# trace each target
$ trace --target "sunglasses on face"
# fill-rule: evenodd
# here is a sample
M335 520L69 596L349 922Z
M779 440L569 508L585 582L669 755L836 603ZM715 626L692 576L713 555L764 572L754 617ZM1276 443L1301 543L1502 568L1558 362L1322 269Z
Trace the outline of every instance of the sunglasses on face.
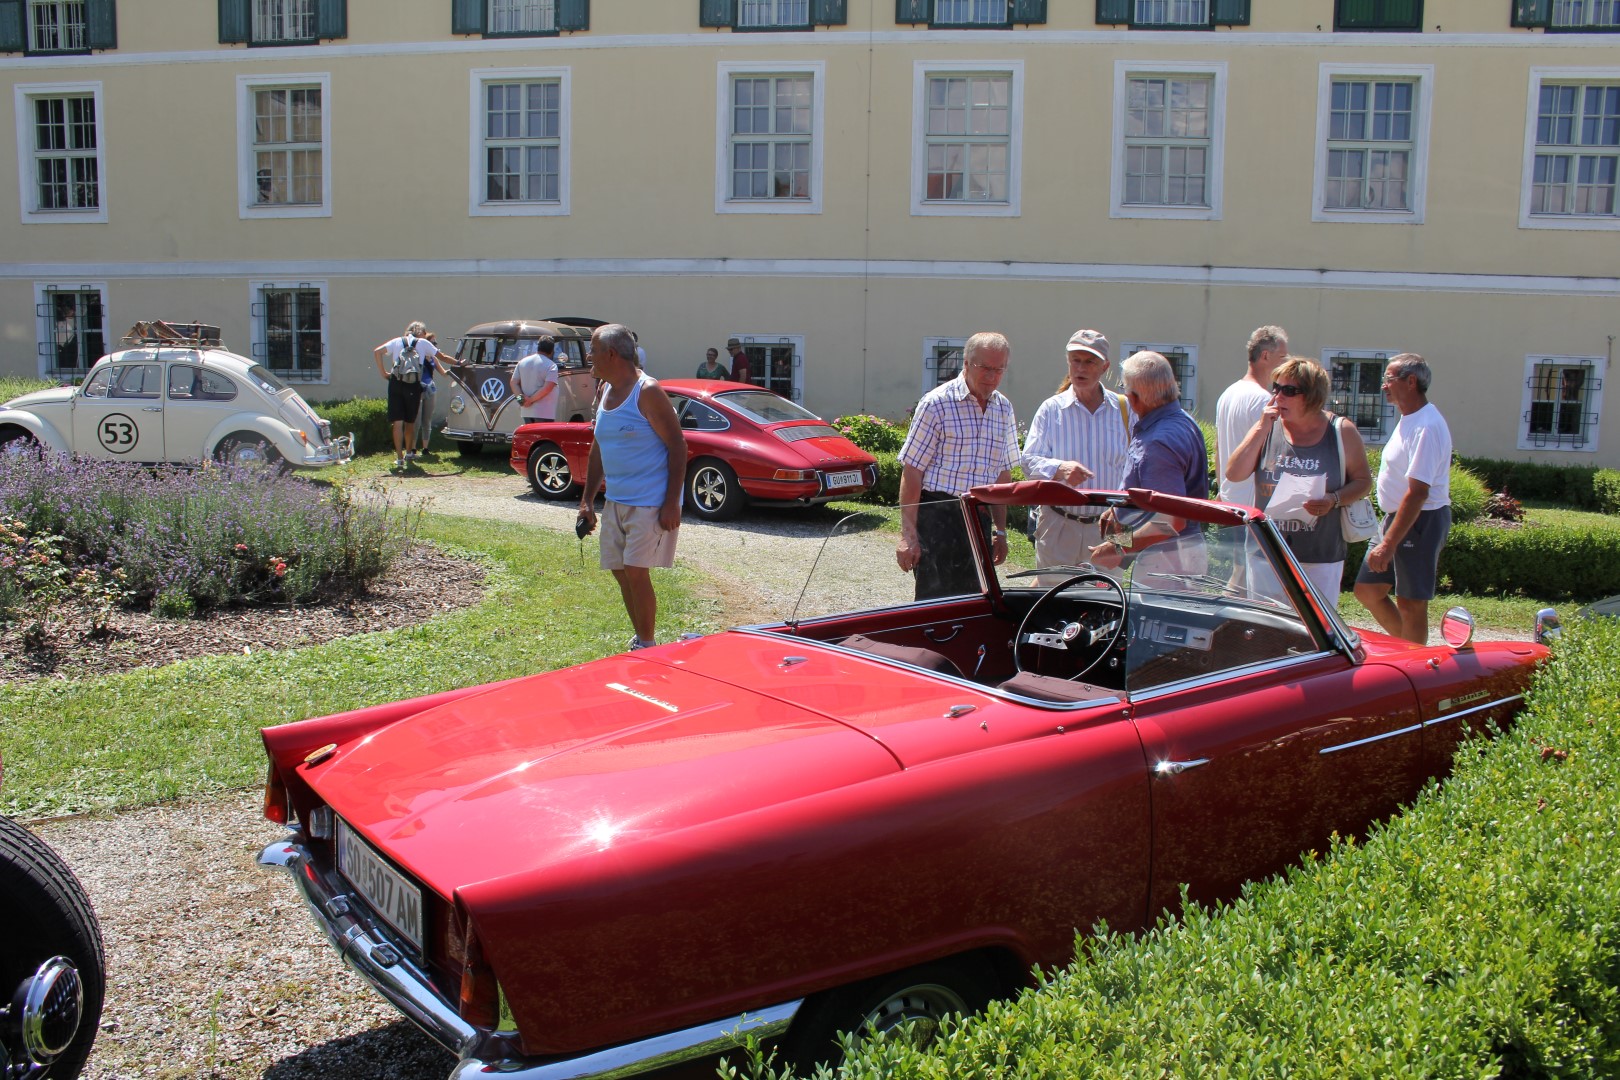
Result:
M1300 396L1305 393L1304 389L1298 386L1273 383L1271 386L1271 391L1284 397L1291 398Z

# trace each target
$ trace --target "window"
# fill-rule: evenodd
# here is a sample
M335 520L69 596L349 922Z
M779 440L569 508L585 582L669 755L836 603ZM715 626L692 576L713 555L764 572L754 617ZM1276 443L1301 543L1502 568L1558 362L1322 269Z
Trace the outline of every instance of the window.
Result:
M242 217L330 217L330 172L329 75L284 76L272 82L249 76L238 77L238 94L242 116L239 135L239 189Z
M1140 29L1209 29L1224 25L1248 25L1250 21L1250 0L1096 0L1096 23L1103 25L1124 25Z
M1047 20L1047 0L896 0L896 22L902 24L926 24L935 28L1008 28L1015 24L1044 24Z
M325 282L276 283L263 281L251 283L252 356L260 364L285 380L326 381L325 359L326 323Z
M1128 343L1121 344L1115 365L1110 369L1116 381L1124 359L1140 351L1153 351L1165 356L1171 365L1179 386L1181 407L1190 413L1197 413L1197 345L1158 343Z
M1602 32L1620 29L1620 0L1513 0L1511 21L1513 26L1538 27L1555 31Z
M1321 65L1318 104L1318 133L1313 194L1313 220L1400 223L1422 223L1425 208L1426 166L1432 69L1425 67L1346 68L1338 65Z
M472 72L471 91L474 113L471 119L472 147L470 213L475 216L560 215L569 213L569 68L480 70Z
M1596 452L1606 360L1602 357L1531 356L1526 358L1526 374L1518 448Z
M796 402L802 401L802 361L804 341L802 336L729 334L739 338L749 362L749 382Z
M21 218L25 223L106 221L101 120L101 83L78 84L20 84L14 88Z
M962 370L966 338L932 338L925 341L923 353L923 373L921 392L925 393L955 378Z
M716 211L720 213L820 213L824 66L819 60L803 70L780 70L772 66L745 64L720 64L716 92L719 100Z
M23 52L34 55L87 53L96 49L116 48L115 0L9 0L0 4L0 52Z
M312 45L324 40L347 37L347 0L219 0L219 42L224 43L242 43L258 46Z
M1527 164L1520 227L1611 229L1620 227L1616 197L1617 175L1620 171L1620 71L1593 72L1608 79L1584 79L1574 72L1570 81L1554 80L1552 71L1539 69L1532 72L1532 113L1527 122Z
M699 0L699 24L708 27L727 27L737 30L808 30L817 25L843 25L847 23L847 0Z
M104 302L105 287L98 284L42 284L35 289L39 372L43 378L64 380L82 377L106 352Z
M1115 66L1115 106L1111 193L1111 217L1162 217L1212 220L1220 217L1226 65L1198 66L1170 64L1144 70L1134 62L1118 61Z
M915 69L912 214L983 214L1014 217L1018 214L1023 65L1017 62L1009 69L978 71L972 69L918 62Z
M452 0L452 33L475 34L487 37L554 35L560 31L578 31L589 29L589 0Z
M1334 28L1341 31L1359 30L1422 31L1422 0L1335 0Z
M1332 412L1350 418L1356 425L1364 440L1372 445L1386 442L1397 416L1383 397L1382 380L1390 356L1398 352L1376 352L1345 350L1330 351L1322 353L1322 363L1330 376L1330 396L1326 407Z

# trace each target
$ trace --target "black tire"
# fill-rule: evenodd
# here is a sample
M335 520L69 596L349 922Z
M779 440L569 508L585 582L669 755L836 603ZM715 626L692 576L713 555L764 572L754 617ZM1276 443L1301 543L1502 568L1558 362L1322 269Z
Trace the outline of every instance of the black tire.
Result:
M37 451L39 447L38 443L30 433L19 427L0 428L0 452L14 452Z
M232 464L244 467L280 468L284 462L282 456L265 437L253 432L238 432L225 437L216 445L215 458L223 464Z
M47 1019L42 1037L64 1048L40 1076L56 1080L70 1080L80 1074L98 1029L105 991L105 962L100 929L85 891L61 857L24 827L0 816L0 926L6 929L0 936L0 1005L15 1005L11 997L48 960L64 956L76 967L84 998L76 1030L69 1039L57 1019ZM15 1064L26 1060L15 1023L0 1020L0 1035Z
M471 441L456 441L455 444L457 451L462 457L471 458L481 457L483 453L483 444Z
M901 1034L921 1046L935 1039L941 1022L950 1013L971 1014L982 1010L997 991L993 974L982 958L971 956L929 963L816 995L806 1002L783 1041L783 1054L799 1075L809 1075L819 1062L836 1062L840 1057L839 1034L848 1031L862 1041L873 1031L884 1038Z
M531 447L527 462L527 476L534 492L544 498L554 500L577 498L582 486L573 478L566 455L552 442L540 442Z
M701 521L726 521L735 518L745 506L746 499L734 470L723 461L713 458L703 458L689 465L685 486L685 500L687 508Z

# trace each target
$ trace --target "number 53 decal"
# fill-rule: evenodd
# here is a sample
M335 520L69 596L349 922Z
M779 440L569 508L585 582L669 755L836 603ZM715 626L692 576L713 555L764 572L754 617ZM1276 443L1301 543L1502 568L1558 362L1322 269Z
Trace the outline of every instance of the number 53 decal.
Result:
M125 414L114 413L108 415L102 419L97 429L99 443L110 453L123 454L130 452L136 445L138 437L138 430L133 420Z

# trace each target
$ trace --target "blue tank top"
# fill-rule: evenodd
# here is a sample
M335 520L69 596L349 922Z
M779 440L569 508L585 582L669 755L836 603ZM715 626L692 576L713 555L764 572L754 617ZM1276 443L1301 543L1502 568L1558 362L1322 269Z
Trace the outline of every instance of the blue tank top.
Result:
M624 402L615 408L599 407L595 421L595 439L603 465L607 498L621 505L651 507L662 506L669 479L667 447L640 411L639 400L642 390L657 381L644 373L638 373L637 382Z

